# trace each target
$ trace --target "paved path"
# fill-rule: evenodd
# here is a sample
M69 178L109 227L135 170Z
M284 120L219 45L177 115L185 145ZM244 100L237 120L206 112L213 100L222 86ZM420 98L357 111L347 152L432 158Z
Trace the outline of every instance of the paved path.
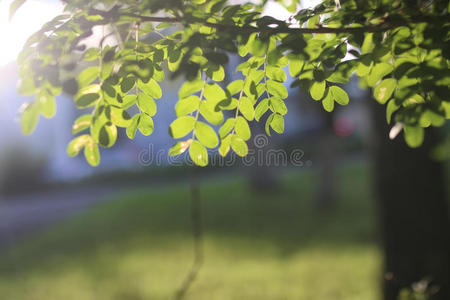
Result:
M112 187L85 187L87 188L70 189L42 192L38 192L22 195L8 196L0 198L0 251L17 243L25 237L42 230L50 225L63 220L71 216L81 212L94 205L110 199L113 194L124 190L124 188Z

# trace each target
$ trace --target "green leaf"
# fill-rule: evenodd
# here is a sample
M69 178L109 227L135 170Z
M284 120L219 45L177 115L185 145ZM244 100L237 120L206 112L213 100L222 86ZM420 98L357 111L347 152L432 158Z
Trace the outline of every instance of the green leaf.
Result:
M314 100L318 100L322 99L325 93L326 85L326 81L322 81L318 82L317 81L312 84L310 91L311 96Z
M239 116L236 119L235 130L237 135L241 138L246 141L250 139L251 135L250 127L249 127L248 123L243 117Z
M286 115L288 110L284 101L281 99L277 97L272 97L268 99L270 102L271 109L275 112L282 115Z
M200 98L197 96L193 95L186 98L179 100L176 105L175 108L176 113L177 117L179 117L187 115L199 109L200 103Z
M195 123L196 123L196 119L192 116L184 116L179 118L172 122L169 128L169 132L172 137L176 139L181 138L185 136L194 129Z
M86 135L82 135L75 138L69 143L66 151L68 155L68 156L73 157L79 154L79 153L92 139L90 135L84 134Z
M106 148L108 148L112 147L115 143L117 139L117 128L115 125L111 124L112 125L105 125L100 129L99 136L98 140L100 145Z
M442 111L442 114L439 113L429 109L428 109L423 112L421 116L420 115L419 124L423 127L427 127L430 125L437 127L443 126L445 122L445 118L444 111Z
M144 136L148 136L152 134L154 130L154 124L153 119L149 116L145 114L141 114L141 116L139 120L139 124L138 127L140 131Z
M195 140L193 140L189 148L189 153L190 157L196 165L204 167L205 166L207 166L208 162L208 153L206 148L199 142Z
M288 56L289 60L289 73L292 77L296 78L302 70L304 62L302 61L300 57L293 54L289 54Z
M329 112L333 111L334 107L334 101L333 97L330 92L327 92L326 96L325 97L322 101L322 105L324 109L328 112Z
M337 86L331 86L329 89L329 91L335 102L336 101L338 104L343 105L347 105L349 102L349 98L346 92L341 88Z
M197 121L194 128L194 133L197 138L202 144L208 148L214 148L218 145L219 141L216 133L212 127L205 123L200 121Z
M126 133L129 139L134 139L137 132L138 127L140 119L140 114L135 114L131 119L130 123L127 128L126 131Z
M248 153L248 147L246 143L243 139L236 135L233 135L231 138L230 145L231 143L231 147L236 154L242 157L245 157Z
M99 91L100 93L100 85L96 84L94 84L81 89L75 96L75 103L78 108L86 108L95 105L100 96Z
M404 125L403 127L405 140L408 145L413 148L416 148L420 146L423 142L424 138L424 129L418 126L414 127L410 126L406 126Z
M146 113L150 116L154 116L155 115L157 111L157 107L154 99L148 95L143 93L140 93L137 97L137 104L141 111L145 112Z
M239 110L246 119L250 121L254 119L255 111L254 109L252 100L250 98L246 97L242 96L244 97L241 97L239 105Z
M74 123L72 127L72 134L76 134L81 132L87 129L91 126L92 120L92 115L88 114L86 114L77 118Z
M385 79L379 84L375 87L373 93L374 97L379 103L384 104L390 99L395 89L397 82L396 80L392 78L387 78L389 79Z
M231 145L231 140L232 136L230 135L228 135L222 139L219 148L219 154L223 157L227 155L230 149Z
M217 70L212 71L211 72L209 68L206 73L207 73L208 77L209 77L214 81L215 81L219 82L224 80L225 76L225 72L223 67L221 66L220 65L217 69Z
M391 123L392 115L392 114L400 108L400 106L396 104L396 103L395 99L393 99L389 101L386 108L386 115L387 123L389 124Z
M244 85L244 81L242 80L236 80L227 85L227 89L231 96L232 96L238 93L242 90Z
M154 79L150 79L148 83L145 83L139 80L138 83L138 87L146 94L151 97L155 99L158 99L162 97L162 91L159 85Z
M135 85L136 82L134 77L127 77L123 79L120 85L122 93L126 93L132 89Z
M375 65L372 69L370 73L367 77L367 82L369 86L373 87L380 80L385 76L389 74L393 71L393 67L391 64L387 63L380 63Z
M98 166L100 162L100 152L97 144L91 139L86 143L84 150L84 154L87 161L91 166Z
M215 103L216 104L221 101L227 98L226 94L224 91L218 84L214 83L209 83L205 85L204 93L204 97L211 102Z
M198 79L199 80L190 81L186 81L181 87L178 93L178 95L180 99L189 96L194 93L198 92L203 88L204 84L204 83L202 80Z
M39 118L39 113L38 106L36 103L30 102L32 103L27 103L23 105L21 116L21 126L22 132L26 135L30 135L35 129L37 125Z
M82 87L88 85L93 81L99 76L99 67L97 66L93 66L86 68L82 71L78 77L78 83L80 87Z
M280 134L284 132L284 119L282 115L276 113L273 115L273 119L270 124L271 128L276 132Z
M117 126L120 127L127 127L130 125L131 121L131 117L128 112L124 109L111 106L110 108L110 112L111 122Z
M266 73L269 78L278 82L285 82L287 78L285 73L283 69L278 67L269 65L266 69Z
M266 98L262 100L261 100L257 106L256 105L255 114L255 120L258 121L259 121L262 116L266 113L269 108L269 100L270 99Z
M39 112L45 117L47 118L51 118L55 115L56 111L56 104L54 96L50 95L47 91L43 90L39 93L37 100L37 103L39 108Z
M282 83L274 81L275 80L270 80L268 81L267 82L267 88L270 94L277 96L283 99L286 99L288 96L288 92L286 88Z
M222 139L232 130L234 129L236 120L234 118L230 118L226 120L220 128L219 131L219 137Z
M181 154L185 152L189 147L192 143L193 141L194 140L190 139L186 141L181 141L177 142L174 146L170 148L169 152L169 156L176 156Z
M100 95L96 93L89 93L83 95L78 98L75 99L75 103L77 107L81 109L90 107L91 106L95 105L97 101L100 97Z
M273 121L275 113L271 113L273 114L270 114L266 121L265 126L265 130L266 134L270 137L271 135L270 126L272 121Z
M212 102L208 100L209 101L201 101L199 110L201 115L210 123L214 125L218 125L222 123L224 119L224 117L222 111L217 111L216 108L217 107L215 102Z

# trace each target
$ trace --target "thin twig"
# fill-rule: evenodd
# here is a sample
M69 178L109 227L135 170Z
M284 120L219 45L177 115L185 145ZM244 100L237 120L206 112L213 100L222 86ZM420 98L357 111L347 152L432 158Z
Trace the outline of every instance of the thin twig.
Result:
M199 184L196 180L195 174L191 174L191 183L190 187L191 191L191 220L193 228L194 244L194 261L192 266L189 272L185 278L182 284L176 293L174 300L182 300L197 277L204 260L203 238L202 221L202 216L201 201Z

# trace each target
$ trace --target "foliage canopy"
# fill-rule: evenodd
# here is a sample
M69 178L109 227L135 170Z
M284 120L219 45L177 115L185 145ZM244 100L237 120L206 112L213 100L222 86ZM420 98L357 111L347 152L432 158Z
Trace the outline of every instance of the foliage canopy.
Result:
M55 18L30 37L18 59L21 79L19 93L26 95L36 95L35 100L22 107L22 129L28 135L34 130L40 115L50 119L56 112L55 96L63 92L73 97L77 108L90 111L74 121L73 134L81 134L71 141L67 150L71 157L83 150L90 165L98 165L100 160L99 147L112 147L116 141L119 127L126 128L127 137L133 140L138 130L144 135L151 135L155 125L152 118L157 112L157 101L163 94L159 84L167 78L183 76L186 80L178 92L179 99L175 108L177 117L170 126L170 135L178 140L169 152L171 156L187 152L198 166L208 165L208 148L218 148L220 155L225 156L231 149L241 157L248 154L247 142L251 137L250 122L264 121L267 134L283 133L288 91L283 83L287 80L286 69L295 80L292 85L310 93L313 99L321 102L325 111L333 111L335 104L346 105L349 101L348 94L339 86L348 83L353 73L359 76L362 85L373 88L373 97L386 108L387 122L403 127L406 141L413 148L422 143L426 126L442 126L450 116L450 33L449 2L444 0L425 1L375 0L326 0L314 8L297 10L299 1L280 1L293 15L286 21L260 15L266 2L233 5L224 0L164 0L99 1L74 0L65 2L65 14ZM235 69L244 76L224 86L225 70L230 55L238 55L246 59ZM97 28L103 28L102 40L94 47L87 42ZM15 0L11 6L11 16L20 6L24 0ZM116 43L104 43L112 35Z

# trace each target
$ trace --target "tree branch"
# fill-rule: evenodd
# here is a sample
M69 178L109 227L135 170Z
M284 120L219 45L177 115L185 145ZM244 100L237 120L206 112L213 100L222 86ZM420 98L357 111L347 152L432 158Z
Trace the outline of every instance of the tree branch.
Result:
M140 22L153 22L176 23L185 23L199 24L224 31L229 30L251 32L272 33L317 34L361 33L362 32L384 32L395 28L412 24L431 22L439 20L443 23L447 22L449 20L449 15L442 16L439 18L431 16L419 16L413 17L409 20L386 21L386 22L376 25L369 25L357 27L346 27L334 28L328 27L306 28L273 27L268 27L260 28L252 26L242 26L208 22L201 19L192 21L176 17L166 17L144 16L132 13L125 13L121 15L133 18ZM104 17L112 17L111 13L95 9L91 9L91 13L103 16Z

